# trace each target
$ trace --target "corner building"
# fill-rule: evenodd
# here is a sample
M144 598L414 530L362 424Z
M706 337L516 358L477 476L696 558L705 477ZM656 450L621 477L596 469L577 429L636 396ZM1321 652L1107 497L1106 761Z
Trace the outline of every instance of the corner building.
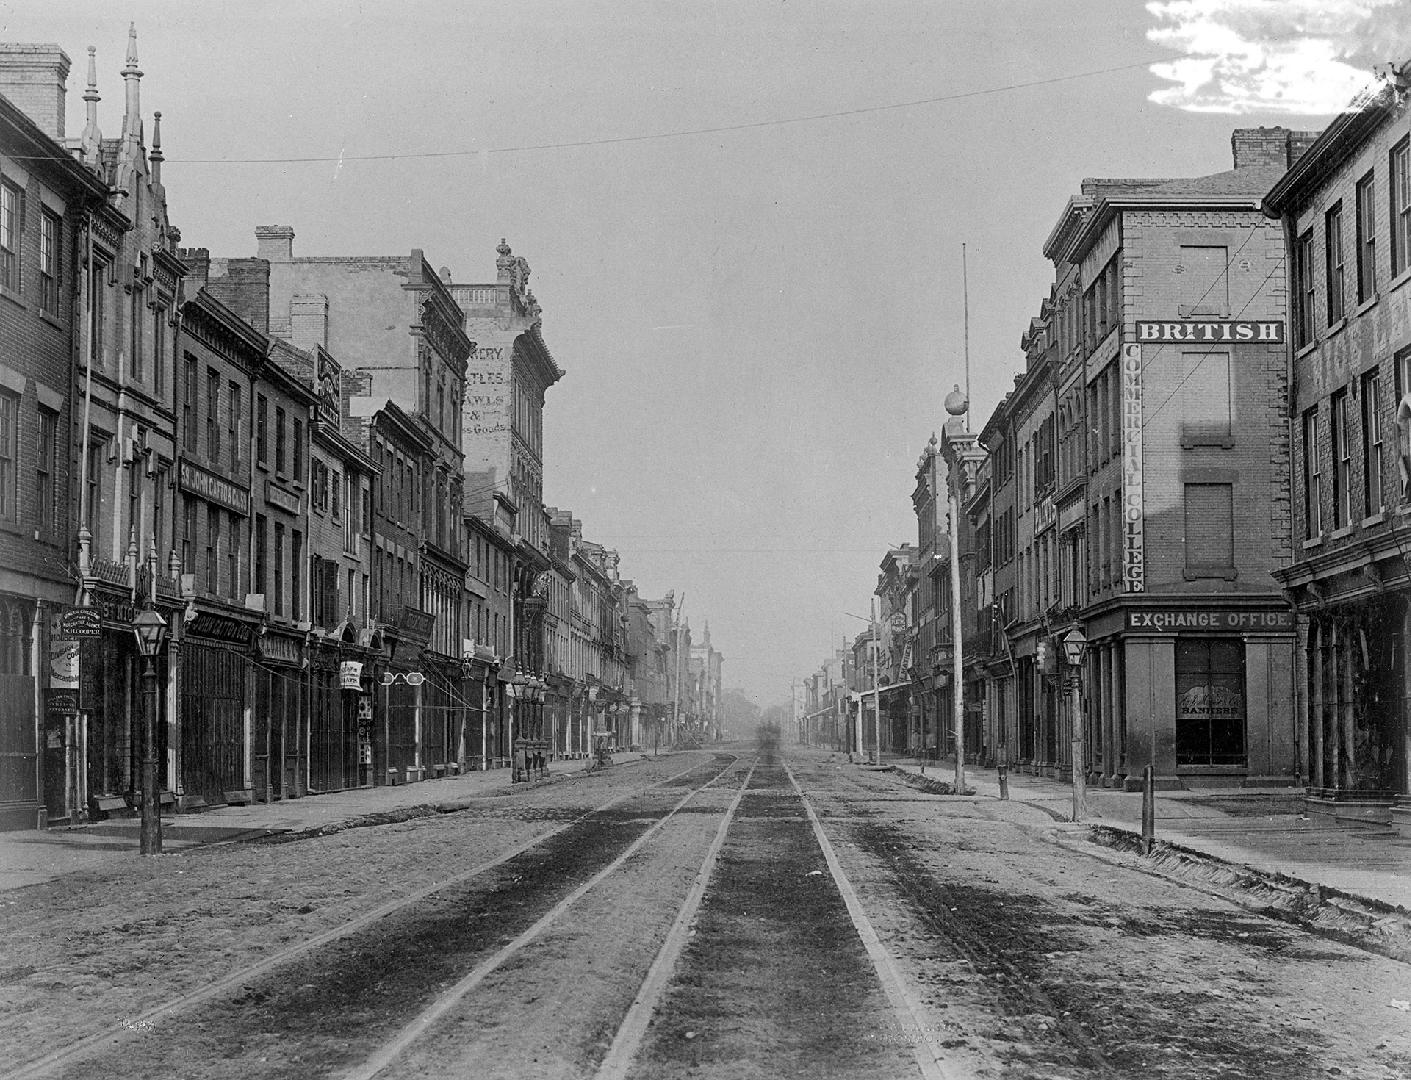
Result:
M1259 213L1262 197L1312 140L1311 135L1261 127L1232 135L1233 170L1194 179L1089 181L1064 210L1046 246L1058 281L1045 325L1051 347L1052 420L1035 429L1017 452L1020 511L1032 517L1039 544L1019 573L1016 602L1024 628L1046 643L1048 665L1034 663L1018 702L1039 700L1053 714L1044 764L1071 775L1067 695L1055 693L1056 677L1064 674L1060 638L1076 623L1089 641L1082 677L1087 772L1095 783L1134 787L1149 762L1164 788L1299 783L1292 694L1295 646L1293 615L1274 575L1291 560L1283 234Z

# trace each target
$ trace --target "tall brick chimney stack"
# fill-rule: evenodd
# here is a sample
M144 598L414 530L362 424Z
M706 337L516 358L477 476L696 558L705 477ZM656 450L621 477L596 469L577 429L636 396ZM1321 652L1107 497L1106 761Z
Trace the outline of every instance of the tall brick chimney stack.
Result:
M70 57L56 44L0 43L0 92L26 114L50 137L61 142L65 137L65 115L66 81L71 65Z
M1318 132L1295 131L1280 127L1237 129L1232 132L1231 140L1234 169L1275 167L1286 169L1293 165L1318 136Z
M289 262L293 260L292 247L295 234L291 226L257 226L255 232L257 243L256 257L273 262Z

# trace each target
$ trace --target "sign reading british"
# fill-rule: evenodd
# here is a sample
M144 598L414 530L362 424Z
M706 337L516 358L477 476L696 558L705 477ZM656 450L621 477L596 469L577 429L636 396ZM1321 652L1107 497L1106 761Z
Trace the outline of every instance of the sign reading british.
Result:
M1282 344L1284 340L1284 323L1279 320L1219 320L1215 321L1195 320L1139 320L1135 322L1136 341L1142 344L1169 342L1219 344Z

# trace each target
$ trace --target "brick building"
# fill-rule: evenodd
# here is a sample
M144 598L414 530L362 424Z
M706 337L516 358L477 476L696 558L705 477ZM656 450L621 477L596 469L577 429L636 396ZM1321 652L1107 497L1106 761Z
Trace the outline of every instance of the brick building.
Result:
M515 507L515 554L511 569L512 601L510 648L499 671L500 681L508 685L516 673L545 682L543 700L534 706L532 728L535 741L548 744L569 713L574 690L561 673L549 678L550 593L566 600L566 580L561 572L555 588L555 565L550 556L550 516L543 504L543 416L546 392L563 376L542 336L542 312L529 286L530 266L502 240L497 248L496 281L483 284L447 283L448 291L465 314L466 333L476 342L465 370L465 391L459 419L467 489L475 501L502 492ZM557 746L540 747L552 755Z
M1292 418L1292 556L1276 573L1298 612L1296 711L1299 760L1307 779L1310 808L1341 815L1377 817L1411 830L1411 722L1408 718L1408 642L1411 588L1403 532L1411 505L1411 293L1404 287L1411 278L1411 118L1407 104L1408 68L1404 66L1335 119L1266 196L1263 210L1279 219L1290 246L1287 280L1290 300L1288 415Z
M1298 782L1290 697L1294 652L1292 617L1273 573L1289 562L1289 473L1285 415L1283 236L1258 214L1259 201L1312 138L1281 129L1235 131L1233 170L1197 179L1088 181L1063 211L1044 248L1055 267L1055 287L1025 336L1026 370L982 434L992 453L1012 445L1016 491L1013 552L1003 524L991 530L996 603L1003 603L997 574L1012 560L1014 604L1006 630L1014 655L1013 695L1003 701L1010 761L1047 774L1070 775L1073 723L1061 685L1061 634L1081 626L1089 642L1082 678L1088 773L1096 783L1130 785L1150 762L1164 785Z
M72 361L82 348L85 223L93 213L116 222L107 205L107 188L96 172L75 161L65 148L64 93L70 59L56 46L0 46L0 208L0 512L0 726L0 829L33 828L44 820L70 819L83 812L85 775L78 718L78 645L54 633L57 616L74 603L74 583L65 566L73 559L78 485L72 466L77 421L71 408Z
M371 502L369 613L359 632L379 630L380 655L371 675L379 686L372 702L376 782L403 782L441 775L465 765L465 729L472 691L464 665L464 584L467 574L460 425L467 359L474 344L465 334L463 314L443 281L418 250L395 256L294 256L294 230L286 225L256 227L257 257L269 263L270 332L310 351L317 345L344 367L351 387L345 431L354 449L370 462L358 476L360 514L363 481L378 478L368 489ZM335 558L341 583L353 571L355 593L362 588L359 569ZM340 478L340 516L346 512L347 473ZM362 544L340 519L347 544Z

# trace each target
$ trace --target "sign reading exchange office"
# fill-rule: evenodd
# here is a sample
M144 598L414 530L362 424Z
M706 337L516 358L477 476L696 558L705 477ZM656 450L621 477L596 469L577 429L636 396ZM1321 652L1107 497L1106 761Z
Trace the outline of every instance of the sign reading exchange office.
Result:
M1275 610L1259 611L1236 609L1182 609L1158 608L1153 609L1129 610L1127 614L1127 629L1134 631L1175 633L1185 631L1226 632L1253 631L1293 631L1294 621L1292 612Z
M1135 322L1136 341L1141 344L1171 342L1220 344L1225 343L1282 344L1284 340L1284 323L1280 320L1244 320L1222 321L1188 320L1139 320Z

